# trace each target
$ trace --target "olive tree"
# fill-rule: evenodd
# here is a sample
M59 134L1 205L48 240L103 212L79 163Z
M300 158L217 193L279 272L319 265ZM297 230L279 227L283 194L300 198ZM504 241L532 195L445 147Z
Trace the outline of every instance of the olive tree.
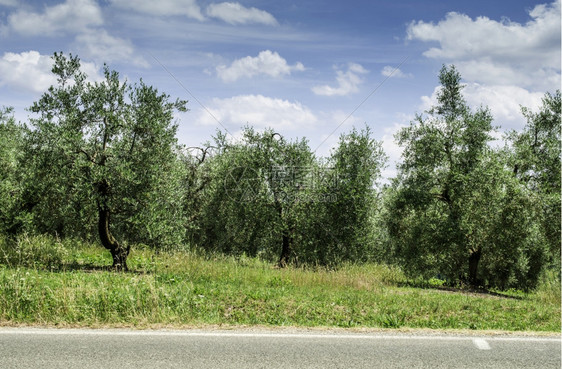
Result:
M181 240L182 217L179 166L176 159L176 126L173 122L173 110L185 111L185 101L170 102L169 97L141 81L132 85L120 79L118 73L104 66L104 80L100 82L89 82L85 73L81 71L79 57L55 52L52 72L57 76L57 85L50 87L30 109L39 116L32 119L27 136L27 157L34 184L33 203L40 218L47 219L50 211L60 224L53 227L64 230L65 223L78 219L85 222L81 227L90 229L93 219L97 224L97 233L102 245L112 253L114 269L125 270L131 242L145 241L163 244Z
M260 256L276 262L280 268L290 263L302 263L318 265L336 265L344 261L363 261L372 259L374 250L373 210L376 203L375 183L378 178L385 159L380 142L374 141L368 128L342 135L338 146L326 161L315 157L304 139L287 140L280 134L269 129L261 132L246 126L239 140L227 140L225 135L219 132L213 145L216 149L211 159L205 163L207 179L201 197L201 205L194 227L199 235L196 242L205 249L239 255Z
M540 215L543 232L548 242L551 258L551 263L557 267L560 267L561 201L560 189L561 179L561 108L561 93L558 89L554 94L548 93L544 96L540 110L535 113L524 107L522 112L527 119L527 124L521 132L510 131L507 138L511 144L513 154L511 159L514 173L532 191L537 194L541 209Z
M18 232L22 225L23 220L19 210L21 206L21 179L22 175L21 170L20 163L23 150L23 127L15 122L13 115L13 109L9 108L1 108L0 111L0 233L12 235Z
M312 154L305 140L287 141L279 134L269 129L259 133L249 126L243 130L241 139L237 141L228 141L221 131L215 138L215 155L206 165L211 174L203 193L204 200L198 225L201 232L199 243L206 249L220 251L231 254L261 255L269 259L277 258L279 266L285 266L295 253L295 240L299 235L301 216L299 204L302 200L304 189L304 174L308 171L312 161Z
M472 112L462 97L461 76L454 67L443 66L439 75L441 88L437 96L437 104L424 115L418 115L412 123L397 134L398 142L404 147L403 158L388 201L387 222L394 259L400 263L410 275L441 276L453 283L466 282L475 287L483 285L504 288L514 287L533 288L544 262L544 249L532 221L536 213L532 193L522 188L506 165L501 153L490 149L488 145L493 131L491 113L483 107Z
M359 131L354 128L351 132L341 135L337 146L332 153L317 179L317 194L314 198L319 200L314 204L315 221L313 225L317 241L314 246L317 262L328 265L336 265L344 261L361 262L374 259L376 246L374 217L377 206L377 198L376 185L386 160L381 143L373 139L371 131L368 126Z

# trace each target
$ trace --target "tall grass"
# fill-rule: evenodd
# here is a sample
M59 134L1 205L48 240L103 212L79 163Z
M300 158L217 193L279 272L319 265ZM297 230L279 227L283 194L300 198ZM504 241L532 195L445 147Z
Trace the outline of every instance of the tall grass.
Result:
M130 273L116 273L109 270L111 259L108 252L98 246L70 240L58 240L43 236L25 237L12 241L0 240L0 324L42 324L51 325L152 327L158 326L241 325L398 328L473 329L520 331L560 331L560 284L554 273L545 276L538 289L530 293L514 291L500 295L414 287L399 269L376 264L356 265L348 264L334 271L317 268L296 268L278 269L270 264L254 258L201 255L186 251L156 253L147 247L134 247L129 259Z
M60 240L44 235L34 236L23 235L14 240L4 238L0 238L0 262L5 265L13 267L22 267L49 269L59 269L63 264L65 259L68 255L68 245L64 245Z

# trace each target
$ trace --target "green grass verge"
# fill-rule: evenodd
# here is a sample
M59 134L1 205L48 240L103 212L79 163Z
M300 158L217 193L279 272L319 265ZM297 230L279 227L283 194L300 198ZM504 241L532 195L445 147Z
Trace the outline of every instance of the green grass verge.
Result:
M281 270L257 259L218 256L214 258L198 256L187 252L169 252L157 254L148 249L134 248L128 260L132 273L115 273L105 269L111 262L109 254L100 247L68 241L54 241L45 237L21 239L16 249L0 239L0 256L4 255L0 268L0 325L30 324L95 327L99 326L168 327L211 325L246 325L323 327L467 329L560 332L560 285L553 274L545 278L537 290L530 293L515 291L499 294L487 294L431 288L412 287L399 270L381 265L347 265L336 271L290 268Z

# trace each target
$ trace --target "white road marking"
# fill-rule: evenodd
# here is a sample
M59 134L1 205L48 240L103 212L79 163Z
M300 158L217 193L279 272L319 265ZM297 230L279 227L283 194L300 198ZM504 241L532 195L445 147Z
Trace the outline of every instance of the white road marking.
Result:
M472 340L475 346L481 349L491 349L486 340L493 341L561 342L561 338L547 337L512 337L492 336L484 338L471 336L453 335L426 335L406 334L402 335L392 334L363 334L353 333L345 334L294 332L262 332L218 331L184 330L138 330L116 329L72 329L26 328L21 329L15 328L0 328L0 335L20 334L29 335L52 335L101 336L165 336L198 337L255 338L300 338L305 339L309 338L314 339L365 339L378 340L383 339L406 340L446 340L453 341L464 340L462 341Z
M484 339L480 338L477 338L473 339L473 342L476 347L481 350L490 350L491 348L487 341Z

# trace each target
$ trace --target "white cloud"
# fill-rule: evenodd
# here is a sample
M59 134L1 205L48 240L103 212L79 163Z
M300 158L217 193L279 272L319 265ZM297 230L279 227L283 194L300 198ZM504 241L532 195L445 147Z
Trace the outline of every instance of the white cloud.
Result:
M421 103L419 107L419 110L424 112L430 109L438 104L437 97L437 95L441 88L441 86L436 86L434 89L433 93L429 96L425 95L421 97Z
M336 87L332 87L328 85L316 86L311 89L316 95L330 96L343 96L358 92L359 90L358 86L364 81L360 76L360 74L368 73L368 71L358 64L350 63L346 72L339 70L336 71L337 75L336 79L338 86Z
M18 5L18 0L0 0L0 6L14 7Z
M0 86L8 85L19 90L38 92L42 92L47 90L49 86L56 83L56 77L51 73L52 63L52 59L48 56L41 55L36 51L30 51L19 54L13 53L5 53L0 61Z
M489 107L494 118L494 125L501 126L502 130L511 129L521 130L527 121L521 113L521 105L536 111L540 107L542 98L545 95L541 92L531 92L523 88L517 86L497 85L482 85L475 83L471 83L466 86L463 91L466 101L470 106L477 107L481 105Z
M500 132L510 129L520 130L527 122L521 113L521 105L534 110L539 108L544 92L560 88L561 33L561 1L557 0L549 4L537 5L528 12L529 20L523 24L504 19L497 21L484 17L472 18L458 13L450 13L442 20L437 23L413 22L408 26L407 39L429 42L437 42L438 45L430 48L423 54L427 57L454 63L465 81L464 96L470 107L488 106L494 118L493 125L501 127ZM421 109L426 110L431 106L436 104L436 94L440 87L436 87L431 96L423 96Z
M96 1L92 0L67 0L66 2L52 6L46 6L43 13L37 13L20 10L8 16L7 23L8 29L27 36L52 36L70 32L82 32L87 30L91 26L98 26L104 23L101 10Z
M92 30L92 31L78 35L76 39L80 51L80 55L100 62L112 62L116 61L123 62L129 62L135 65L144 67L148 67L148 63L144 58L135 55L133 46L130 41L112 36L104 30Z
M386 77L393 78L407 78L412 77L412 75L403 73L401 70L395 67L390 66L386 66L381 70L381 74Z
M36 51L21 52L20 54L6 52L0 60L0 86L7 86L22 91L27 91L35 93L45 92L50 86L57 83L56 78L51 72L53 61L50 56L42 55ZM98 81L102 78L99 74L98 69L93 63L89 63L81 62L82 70L89 76L89 80L94 80Z
M304 71L304 66L300 62L292 66L288 65L286 60L280 56L277 52L273 52L269 50L265 50L260 52L257 57L253 57L249 56L236 60L228 67L224 65L217 67L217 74L224 82L233 82L243 77L247 77L250 78L257 75L264 74L273 77L278 77L282 75L288 75L293 71Z
M67 33L76 34L75 45L82 56L102 62L123 61L142 66L148 66L147 62L141 57L134 55L134 48L130 41L111 36L106 30L98 27L104 23L101 9L96 0L66 0L66 2L51 6L45 6L43 12L37 13L21 9L8 16L7 25L3 27L3 32L12 31L28 36L57 36Z
M201 21L205 19L201 12L201 10L196 0L161 0L157 1L151 0L109 0L115 6L124 9L132 10L154 16L169 16L180 15Z
M544 58L543 62L551 66L559 66L559 59L555 51L560 42L560 1L559 0L549 5L539 5L529 12L531 20L524 25L506 20L500 22L492 20L486 17L479 17L474 20L465 15L453 12L447 14L445 19L436 24L420 21L411 23L407 29L409 39L416 39L424 41L436 41L440 43L440 48L434 47L425 52L426 56L433 58L460 59L487 57L504 60L517 59L536 59L537 55L530 55L531 52L538 53Z
M521 129L527 121L521 113L521 107L524 106L536 111L541 106L544 95L542 92L531 92L521 87L508 85L484 85L476 83L468 83L464 85L462 93L467 103L473 110L481 106L489 108L494 119L493 126L501 126L501 130L514 129ZM431 96L422 96L422 102L419 108L423 111L427 111L433 106L437 105L437 94L442 86L436 86Z
M560 69L538 67L533 69L530 65L522 64L519 65L494 61L489 58L483 58L479 60L455 61L455 64L464 79L484 84L497 85L515 85L527 88L533 90L545 91L559 88L561 81Z
M410 23L407 32L407 38L411 40L419 40L427 42L438 42L440 46L429 49L423 54L430 58L448 60L457 64L464 77L474 82L496 84L508 84L524 86L534 89L553 89L560 86L561 34L560 0L548 4L536 5L529 13L530 20L525 25L507 20L497 21L484 17L473 19L465 15L453 12L446 15L445 19L436 24L420 21Z
M249 124L258 128L272 127L274 129L282 131L313 125L317 122L316 116L305 106L298 102L293 102L285 100L258 95L242 95L224 99L215 98L208 109L224 126L237 128ZM205 111L201 110L196 121L200 124L217 124L216 120Z
M253 7L247 8L236 2L224 2L220 3L215 3L208 6L205 13L210 17L217 18L234 25L239 24L244 24L255 23L269 25L277 25L278 23L276 19L270 13Z

